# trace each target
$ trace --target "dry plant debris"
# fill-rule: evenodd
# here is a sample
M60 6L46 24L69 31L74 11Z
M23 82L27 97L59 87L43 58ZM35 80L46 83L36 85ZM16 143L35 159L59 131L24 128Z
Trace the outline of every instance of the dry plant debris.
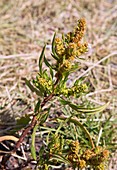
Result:
M70 30L79 18L84 17L87 21L88 29L86 34L90 44L90 50L86 61L82 61L82 67L81 72L77 77L89 74L90 76L89 82L91 83L92 92L86 96L91 101L95 103L103 104L102 101L110 101L110 107L107 113L112 114L112 122L115 118L117 111L117 38L117 19L116 21L117 13L117 1L115 0L98 1L92 0L75 1L75 0L62 1L58 0L49 1L45 0L14 0L1 0L0 3L0 136L8 132L15 124L15 120L17 117L26 113L32 114L33 105L31 105L35 99L35 95L30 94L29 89L25 86L23 77L29 77L37 71L37 62L39 54L44 43L48 40L48 52L50 49L50 42L54 31L64 32L68 32L67 27ZM109 115L105 115L104 118ZM112 163L114 168L114 163ZM111 163L110 168L111 170Z

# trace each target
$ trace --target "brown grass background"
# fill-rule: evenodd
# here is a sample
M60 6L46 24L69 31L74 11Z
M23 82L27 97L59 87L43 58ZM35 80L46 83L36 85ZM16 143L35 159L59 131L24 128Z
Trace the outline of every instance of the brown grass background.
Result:
M38 70L37 64L39 55L44 44L47 42L47 49L46 54L51 62L50 53L50 43L55 30L59 33L65 33L71 30L79 18L86 18L87 26L86 34L84 39L92 45L89 52L86 56L86 60L82 60L82 68L80 72L77 76L78 78L82 75L89 75L89 82L90 82L92 91L87 95L87 99L97 104L101 104L110 101L110 104L108 108L108 113L113 115L111 120L115 119L117 111L117 40L117 0L66 0L51 0L53 1L45 0L0 0L0 129L1 127L0 136L9 130L11 125L15 122L14 118L26 113L33 113L33 107L35 99L35 94L31 94L29 89L26 86L24 82L24 78L30 78L35 76L35 74Z

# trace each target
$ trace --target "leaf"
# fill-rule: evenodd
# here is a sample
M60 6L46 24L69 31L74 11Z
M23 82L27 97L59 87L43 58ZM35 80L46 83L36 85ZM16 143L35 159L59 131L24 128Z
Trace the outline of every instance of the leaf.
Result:
M62 79L60 79L60 87L63 87L66 83L66 82L68 79L69 73L66 73Z
M52 67L50 67L50 73L52 80L54 75Z
M78 79L77 79L74 84L75 86L76 84L76 86L81 84L85 79L87 77L82 77Z
M39 98L38 101L36 104L34 112L35 112L35 113L39 111L41 100Z
M59 59L59 58L56 53L55 50L55 40L56 34L55 32L53 37L52 44L52 54L53 52L52 57L57 60Z
M70 163L68 160L61 155L57 154L52 154L52 158L50 158L50 161L56 160L56 161L64 163L69 165Z
M55 32L53 37L52 44L52 52L54 55L55 49L55 42L56 32Z
M40 125L44 123L47 119L49 115L48 111L43 111L45 112L41 113L39 120L40 121Z
M62 103L61 104L65 105L69 105L71 103L69 101L62 99L58 100Z
M32 144L31 147L31 154L34 160L36 160L36 151L34 146Z
M26 79L25 82L26 84L32 92L35 92L38 96L42 96L42 95L41 91L40 91L32 85L30 81Z
M36 125L33 129L32 137L31 150L31 154L34 160L36 160L36 154L35 143L35 139L36 131L38 127L38 125Z
M45 56L44 57L44 61L47 67L53 67L51 65L47 60Z
M62 39L64 43L65 41L65 36L66 35L62 34Z
M47 45L45 45L42 50L39 60L39 69L41 75L42 73L42 64L44 57L44 53L46 46Z
M108 106L109 102L101 106L94 108L84 108L80 106L73 104L69 101L63 100L63 99L59 101L64 105L68 105L74 110L78 112L80 112L90 114L94 114L98 112L101 112Z
M108 106L109 102L101 106L94 108L81 108L83 107L79 108L81 107L73 104L69 104L70 107L75 110L79 112L91 114L94 114L98 112L98 113L101 112Z
M27 124L28 126L29 121L31 120L30 115L27 114L23 116L18 119L17 120L17 125L22 125L24 128Z
M59 59L55 51L54 54L51 54L54 59L57 60Z
M50 71L50 74L53 80L53 72L51 64L47 61L46 57L44 55L44 61L47 67L49 67Z
M28 125L31 119L29 114L27 114L23 115L22 117L20 117L16 120L17 122L16 121L16 125L17 126L13 127L11 131L13 132L11 133L14 133L20 130Z

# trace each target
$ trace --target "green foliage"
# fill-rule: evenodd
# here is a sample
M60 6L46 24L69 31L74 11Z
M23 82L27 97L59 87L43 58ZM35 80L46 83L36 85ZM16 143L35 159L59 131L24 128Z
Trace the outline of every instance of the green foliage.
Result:
M44 54L47 45L45 45L40 56L39 61L39 72L34 80L30 81L26 79L26 83L31 91L36 93L38 97L34 112L37 120L36 124L33 129L32 137L31 152L33 159L37 161L37 167L40 169L47 169L60 166L63 162L67 166L69 165L74 168L78 168L82 169L88 166L95 169L104 170L106 166L106 162L110 153L105 149L105 145L108 145L108 141L102 141L105 139L97 139L101 126L101 122L96 122L92 120L96 118L97 113L99 115L108 105L109 103L105 104L102 106L95 107L86 100L83 104L82 97L89 91L86 81L84 84L85 78L77 79L70 87L66 84L69 79L69 75L80 68L79 63L74 60L78 58L88 50L88 47L86 43L82 44L81 40L84 34L85 26L85 19L78 20L78 24L74 31L62 36L62 39L56 37L56 32L54 35L52 43L52 56L56 62L54 66L50 64ZM38 151L38 155L35 153L37 152L35 146L36 131L40 132L38 137L43 139L42 145ZM103 125L104 131L108 127L109 119ZM49 70L43 68L43 62ZM101 147L97 145L97 140ZM59 110L59 115L57 110ZM46 106L46 109L43 108Z

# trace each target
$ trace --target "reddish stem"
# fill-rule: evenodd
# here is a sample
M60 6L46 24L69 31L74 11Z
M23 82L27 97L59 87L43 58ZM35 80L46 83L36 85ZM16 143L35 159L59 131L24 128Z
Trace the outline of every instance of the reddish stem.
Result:
M34 115L32 121L31 122L26 129L25 128L17 143L16 144L15 148L14 148L13 152L16 152L17 150L20 146L26 136L31 129L36 125L37 121L37 115ZM54 95L54 92L52 93L48 96L45 98L44 99L42 103L41 104L41 108L43 108L48 101L51 100ZM54 85L54 89L55 89L59 81L59 79L58 77Z

